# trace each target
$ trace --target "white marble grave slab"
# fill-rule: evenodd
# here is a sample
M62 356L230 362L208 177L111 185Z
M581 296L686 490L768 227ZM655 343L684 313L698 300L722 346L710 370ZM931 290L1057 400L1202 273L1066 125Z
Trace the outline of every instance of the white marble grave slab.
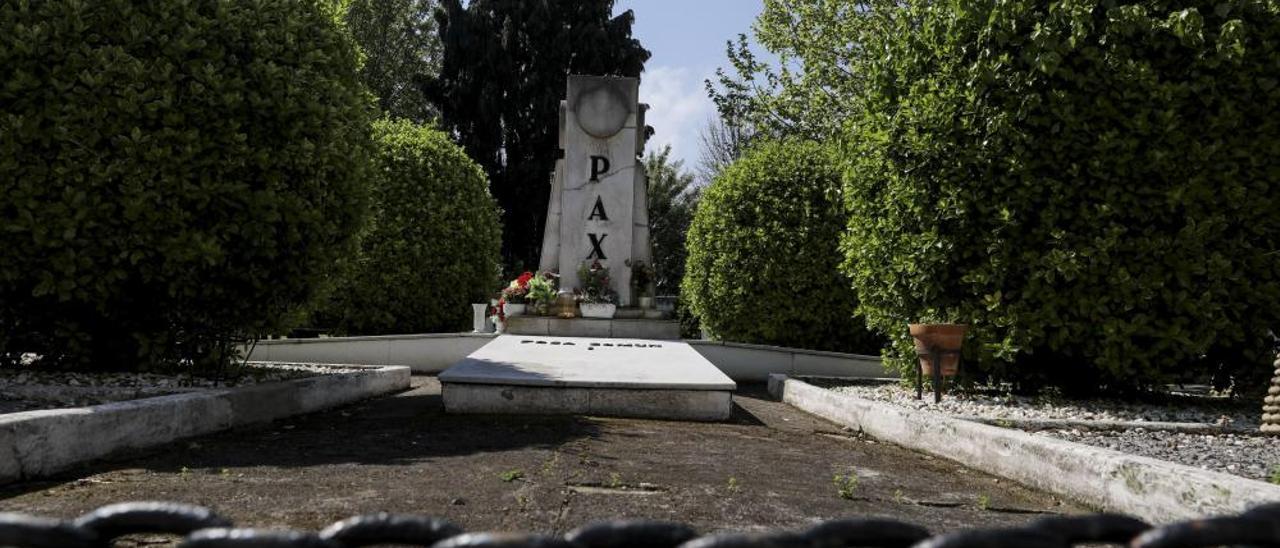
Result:
M674 341L502 335L439 375L446 411L453 413L578 414L692 420L725 420L731 411L731 392L736 389L736 384L686 343Z
M545 386L603 387L644 389L663 388L690 390L735 390L737 384L686 343L674 341L502 335L439 375L440 382Z

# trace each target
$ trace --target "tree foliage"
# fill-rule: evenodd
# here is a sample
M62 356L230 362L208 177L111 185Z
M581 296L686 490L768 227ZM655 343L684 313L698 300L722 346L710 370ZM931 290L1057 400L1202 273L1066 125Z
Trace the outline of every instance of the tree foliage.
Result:
M1280 328L1280 282L1278 192L1280 181L1280 10L1275 3L1251 1L1000 1L899 3L872 1L850 27L860 50L853 71L865 80L847 133L849 228L843 247L869 323L901 338L906 320L958 320L972 324L977 363L994 376L1034 386L1047 382L1078 389L1130 388L1210 375L1249 386L1265 377L1270 334Z
M706 81L708 93L725 123L748 136L758 133L773 138L788 136L825 140L837 135L843 123L856 113L860 103L855 99L864 77L854 69L860 56L878 54L861 48L858 36L866 20L867 2L843 0L764 0L764 7L753 28L756 41L779 59L772 64L761 59L751 50L750 42L745 34L727 43L726 52L731 69L718 68L715 82Z
M471 303L486 302L496 283L499 265L500 229L495 201L489 194L482 169L442 132L402 120L377 122L374 128L376 173L372 185L372 216L354 261L349 263L333 294L332 303L316 316L320 324L350 335L438 332L458 332L471 324Z
M849 282L840 272L839 237L846 217L840 196L840 169L829 149L809 141L760 142L730 167L704 192L688 234L688 257L681 295L703 326L723 340L816 349L878 354L883 340L867 331L861 319L854 316L857 300Z
M754 135L751 129L738 124L722 115L709 118L699 133L699 156L697 168L697 176L704 184L708 184L716 178L730 165L742 155Z
M503 256L509 267L537 264L553 168L558 148L557 139L559 104L564 96L568 74L638 76L650 54L630 35L634 17L630 10L616 17L612 16L613 0L472 0L464 8L459 0L444 0L436 18L443 46L443 59L439 76L424 83L425 96L441 108L443 126L458 135L467 153L478 162L489 176L491 190L503 211Z
M648 178L648 209L657 295L676 295L684 275L686 256L686 237L700 194L699 189L694 186L694 176L684 170L683 161L670 159L671 148L669 144L657 153L650 151L644 160L645 172Z
M363 216L370 104L358 79L355 48L329 11L313 1L236 1L216 2L100 0L6 3L0 10L0 318L0 360L12 362L25 352L40 354L44 364L124 370L187 363L215 367L227 362L237 342L269 330L316 293L331 264L346 251Z
M394 118L403 118L419 123L431 122L438 114L436 108L423 96L418 87L421 82L434 76L439 69L441 47L433 15L436 4L433 0L345 0L345 23L359 46L363 57L360 72L361 81L377 96L379 106L384 115Z

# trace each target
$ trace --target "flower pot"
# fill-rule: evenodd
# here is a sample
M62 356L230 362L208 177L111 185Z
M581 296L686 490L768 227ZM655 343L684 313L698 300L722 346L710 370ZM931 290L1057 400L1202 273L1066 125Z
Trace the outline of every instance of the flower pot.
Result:
M579 307L582 317L587 318L608 319L613 317L616 312L617 305L608 303L580 303Z
M967 325L963 324L909 324L909 331L914 340L920 364L926 377L931 376L933 372L930 360L930 351L944 352L941 356L941 376L953 376L957 374L961 350Z
M522 303L504 303L504 315L507 317L517 317L525 314L526 310L526 304Z
M506 322L501 320L495 320L494 324L495 326L495 330L494 332L498 334L502 334L506 332Z

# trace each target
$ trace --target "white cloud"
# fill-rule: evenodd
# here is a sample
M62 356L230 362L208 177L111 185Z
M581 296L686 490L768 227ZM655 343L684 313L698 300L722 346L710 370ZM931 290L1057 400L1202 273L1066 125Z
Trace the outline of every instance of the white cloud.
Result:
M667 145L671 145L673 158L684 160L686 169L692 170L696 164L700 144L698 136L700 130L715 110L704 89L704 79L708 76L698 75L686 67L657 66L648 68L641 74L640 101L651 105L646 114L646 123L655 129L655 134L646 146L646 151L658 151Z

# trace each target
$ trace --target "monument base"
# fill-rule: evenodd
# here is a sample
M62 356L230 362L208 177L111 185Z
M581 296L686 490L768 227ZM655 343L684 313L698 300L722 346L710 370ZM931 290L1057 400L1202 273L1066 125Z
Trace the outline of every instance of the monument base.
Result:
M518 316L507 318L506 333L515 335L574 337L627 338L661 340L680 340L680 327L677 321L634 318L594 319L586 318L566 319L544 316Z
M694 421L722 421L728 419L731 406L731 391L664 390L552 387L451 383L444 386L443 396L446 412L464 414L528 414L551 415L568 414Z
M445 410L451 413L539 414L575 414L685 420L714 421L728 419L731 408L731 394L737 385L684 342L629 339L604 339L502 335L439 375Z

